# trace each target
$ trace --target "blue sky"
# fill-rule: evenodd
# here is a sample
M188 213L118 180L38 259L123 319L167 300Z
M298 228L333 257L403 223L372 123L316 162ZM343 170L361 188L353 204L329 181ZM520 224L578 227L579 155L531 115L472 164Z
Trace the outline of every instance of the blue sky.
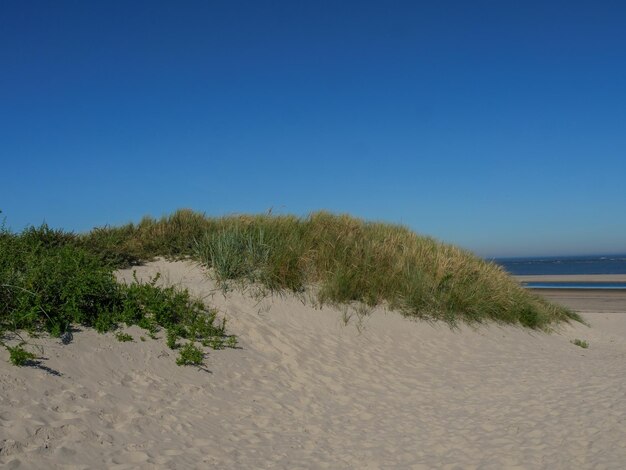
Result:
M159 216L185 206L213 215L268 211L304 215L319 208L407 225L419 232L469 248L483 257L626 252L626 5L622 2L479 2L393 2L134 1L70 2L4 1L0 3L0 209L13 230L45 221L51 226L80 231L99 225L137 221L144 215Z

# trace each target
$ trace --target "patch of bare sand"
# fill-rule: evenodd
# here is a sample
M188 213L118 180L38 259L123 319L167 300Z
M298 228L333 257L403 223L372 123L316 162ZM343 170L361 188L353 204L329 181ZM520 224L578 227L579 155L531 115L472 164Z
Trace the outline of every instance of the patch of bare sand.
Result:
M136 269L142 279L158 271L166 283L183 285L221 310L229 318L228 331L238 335L241 348L208 353L206 371L174 365L174 353L166 348L163 340L140 342L141 330L130 328L136 342L120 344L112 336L83 331L74 335L74 342L64 347L53 340L38 340L45 348L45 369L12 367L3 356L0 367L0 464L7 468L279 468L622 468L626 458L626 314L585 314L592 328L577 324L563 327L559 333L548 335L508 326L488 325L475 330L465 325L454 331L445 325L411 321L379 309L366 318L360 331L353 320L345 327L340 311L330 308L316 309L292 297L257 300L235 292L225 297L213 288L201 269L189 262L158 262ZM586 351L569 343L574 337L588 340L591 346Z

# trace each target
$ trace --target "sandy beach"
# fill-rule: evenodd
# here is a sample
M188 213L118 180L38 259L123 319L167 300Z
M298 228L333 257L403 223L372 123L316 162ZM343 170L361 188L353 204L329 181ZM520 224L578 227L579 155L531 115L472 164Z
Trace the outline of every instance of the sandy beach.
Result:
M44 350L40 368L11 366L6 359L0 362L0 465L4 468L46 469L53 468L285 468L374 469L378 468L451 469L623 468L626 457L626 303L622 294L568 292L540 293L582 312L589 325L569 324L550 334L495 324L454 329L445 324L413 321L379 308L360 321L354 316L345 324L346 312L330 307L321 308L293 296L257 298L239 292L221 293L197 264L159 261L135 269L141 279L161 271L163 283L183 286L219 309L228 321L228 330L239 337L240 348L209 352L204 369L177 366L163 338L139 340L145 333L135 327L126 329L136 341L119 343L112 334L100 335L90 330L76 332L72 343L65 345L51 338L34 339ZM588 350L571 344L572 339L588 340ZM131 270L119 273L123 279L131 279Z
M516 279L521 282L595 282L599 283L606 282L626 282L626 275L622 274L599 274L597 275L533 275L515 276Z
M533 289L533 292L546 298L551 301L564 305L578 312L587 313L626 313L626 289L612 290L580 289ZM613 275L549 275L527 276L515 276L520 283L528 282L564 282L571 283L582 282L587 283L626 282L626 275L615 274Z

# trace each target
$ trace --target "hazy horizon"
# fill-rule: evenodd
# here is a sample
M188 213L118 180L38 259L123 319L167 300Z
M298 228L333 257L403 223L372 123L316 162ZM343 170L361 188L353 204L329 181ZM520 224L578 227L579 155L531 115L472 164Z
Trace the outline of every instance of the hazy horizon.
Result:
M273 2L270 6L254 2L9 2L0 3L0 103L1 211L14 230L43 222L74 231L138 221L144 214L159 217L184 206L213 215L266 212L304 214L320 209L406 225L417 232L463 247L485 257L552 256L626 252L626 184L626 86L626 28L626 5L539 1L514 4L488 2Z

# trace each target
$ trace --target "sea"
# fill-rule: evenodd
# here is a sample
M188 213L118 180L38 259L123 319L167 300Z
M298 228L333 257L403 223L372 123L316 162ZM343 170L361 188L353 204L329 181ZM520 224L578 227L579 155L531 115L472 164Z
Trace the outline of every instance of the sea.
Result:
M491 260L501 266L512 275L586 275L609 274L621 274L626 275L626 254L618 255L588 256L549 257L529 258L502 258ZM525 286L531 288L548 288L599 289L626 289L626 282L526 282Z

